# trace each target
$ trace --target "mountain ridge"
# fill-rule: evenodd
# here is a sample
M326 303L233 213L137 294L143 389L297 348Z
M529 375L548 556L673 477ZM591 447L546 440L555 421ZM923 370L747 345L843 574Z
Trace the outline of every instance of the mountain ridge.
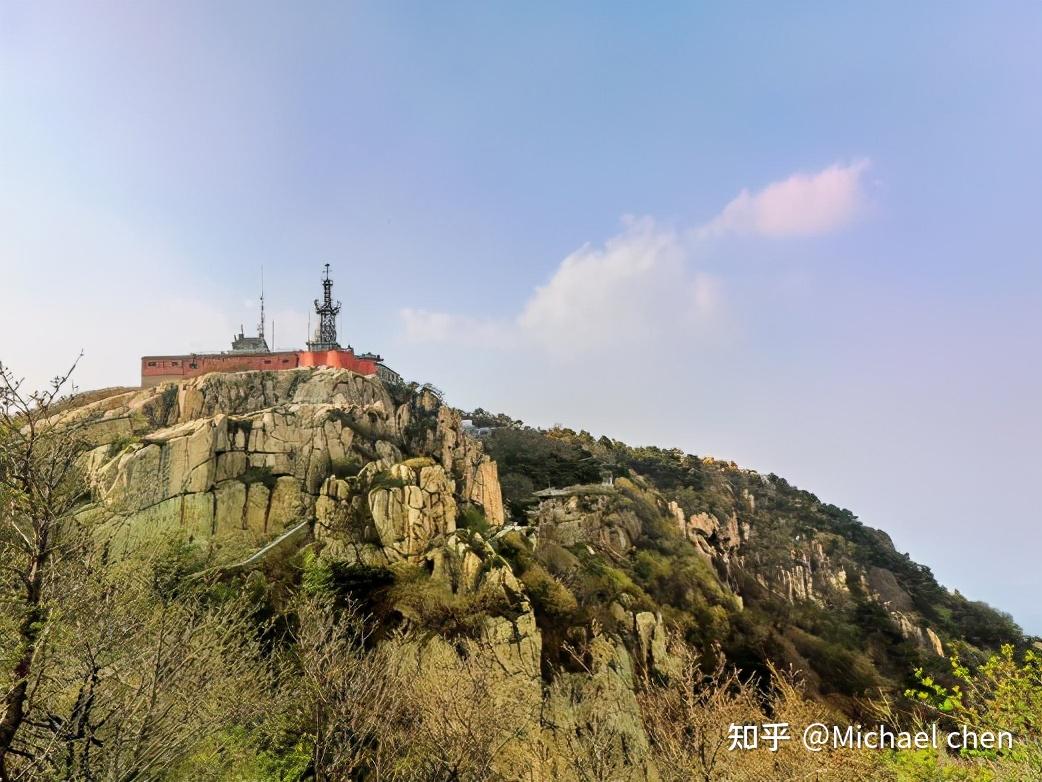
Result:
M628 779L656 779L639 700L649 683L681 677L687 648L707 671L729 666L765 682L782 669L798 671L809 696L833 713L865 718L867 699L881 692L897 697L916 682L916 670L944 679L948 653L981 660L1000 645L1029 642L1010 617L941 587L928 569L895 550L888 536L773 474L763 475L728 462L655 447L636 447L564 428L539 430L479 410L466 415L484 434L474 438L463 417L430 385L395 383L332 368L208 375L146 389L100 391L63 404L58 424L75 428L86 445L83 462L92 493L74 518L119 559L166 557L169 545L190 559L192 576L254 594L278 625L294 625L296 599L322 594L339 606L362 606L371 625L365 638L415 667L412 679L486 659L481 688L509 695L527 732L512 739L522 766L539 750L563 758L575 736L604 738ZM551 758L542 778L565 774ZM296 644L291 633L277 644Z

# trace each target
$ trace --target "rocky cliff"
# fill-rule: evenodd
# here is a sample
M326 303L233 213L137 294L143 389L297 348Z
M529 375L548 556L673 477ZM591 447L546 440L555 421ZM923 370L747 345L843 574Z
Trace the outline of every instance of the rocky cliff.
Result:
M341 370L300 370L275 373L211 374L185 383L122 393L81 407L69 414L92 445L88 463L98 500L95 510L118 520L123 534L134 539L166 530L180 530L192 541L227 548L257 546L306 521L317 533L340 505L349 504L354 496L348 484L372 486L366 499L373 520L372 541L385 558L419 557L434 540L455 530L457 500L478 506L493 525L503 523L503 508L495 466L478 444L461 436L458 418L428 390L396 399L380 381ZM428 457L428 462L406 461L406 456Z

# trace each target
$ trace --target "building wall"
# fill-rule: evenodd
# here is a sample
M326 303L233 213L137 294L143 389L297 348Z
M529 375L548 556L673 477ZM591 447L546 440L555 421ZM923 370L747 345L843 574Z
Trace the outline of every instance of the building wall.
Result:
M364 375L375 374L377 370L375 361L357 358L352 350L296 351L250 354L223 353L219 354L196 354L173 356L146 356L141 359L141 387L151 387L164 382L177 381L213 372L235 372L257 370L273 371L303 367L326 366L348 369Z
M375 361L357 357L352 350L331 350L327 351L302 351L298 353L301 367L324 366L348 369L364 375L375 374L377 370Z

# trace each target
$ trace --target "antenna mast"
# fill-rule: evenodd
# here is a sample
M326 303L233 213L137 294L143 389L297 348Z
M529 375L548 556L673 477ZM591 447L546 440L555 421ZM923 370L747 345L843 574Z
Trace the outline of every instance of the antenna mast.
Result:
M265 321L264 298L264 285L263 264L261 267L261 278L260 301L260 321L258 327L258 335L261 339L265 339Z

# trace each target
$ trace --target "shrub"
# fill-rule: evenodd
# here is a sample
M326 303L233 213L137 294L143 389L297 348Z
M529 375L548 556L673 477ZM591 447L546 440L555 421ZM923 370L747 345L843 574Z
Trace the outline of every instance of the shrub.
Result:
M917 685L905 693L927 711L928 718L940 721L946 730L958 730L965 725L977 731L1010 731L1014 737L1012 749L963 749L963 756L972 760L972 766L990 779L1013 780L1042 778L1042 654L1031 649L1018 656L1011 644L1005 644L974 671L954 654L950 661L952 677L957 683L950 687L944 687L920 669L916 671Z
M477 637L487 616L500 614L509 609L505 596L500 593L480 588L477 592L454 593L448 584L443 581L433 579L419 567L399 570L398 578L388 593L388 600L397 611L420 628L436 633L448 639Z
M800 654L808 660L814 670L821 678L823 683L836 692L846 695L862 695L878 686L880 682L870 661L861 654L834 643L829 642L795 628L790 628L788 633Z
M695 650L673 641L668 648L676 664L669 681L646 680L637 692L642 721L649 740L651 755L663 780L812 780L819 782L846 782L850 780L891 780L881 772L881 752L859 748L825 748L819 752L806 752L798 738L804 728L814 722L839 723L842 718L823 704L809 698L800 679L769 666L758 680L721 663L714 668L704 668L704 658ZM778 742L775 752L761 740L755 749L729 752L731 725L760 725L770 722L787 724L794 740Z
M396 581L393 572L386 567L372 566L360 563L325 559L317 556L310 550L304 554L302 573L302 587L307 595L331 595L338 606L355 605L364 614L374 613L379 607L388 589Z
M502 473L499 478L504 502L509 510L512 518L519 522L524 519L526 510L536 504L536 500L532 495L536 488L532 480L526 475L519 473Z
M363 466L361 460L352 455L342 458L331 460L331 474L338 479L344 479L356 476Z
M302 559L302 569L301 586L306 595L315 595L330 591L332 582L332 572L329 560L318 557L313 550L309 549L304 552Z
M655 504L637 484L625 478L621 478L615 481L615 487L625 499L625 506L634 512L640 522L642 535L652 541L658 541L677 537L674 523L663 515Z
M401 488L405 486L404 480L393 476L390 472L385 470L375 474L371 479L369 486L370 490L379 489L390 489Z
M250 466L242 475L240 479L244 484L259 483L264 484L267 488L272 489L275 485L277 478L270 467L265 465Z
M486 540L490 535L491 529L489 523L481 509L476 506L468 504L464 507L460 516L460 527L469 531L480 533Z
M107 455L110 459L120 454L124 451L131 445L140 442L140 437L133 435L121 435L109 444Z
M569 576L580 568L580 561L575 555L559 544L551 540L540 540L535 556L547 569L550 573L556 576Z
M151 584L153 592L161 601L168 601L183 596L186 591L190 591L192 586L188 581L189 577L205 566L205 555L200 548L180 538L165 540L161 543L160 553L152 563Z
M510 563L516 573L522 572L531 560L533 556L533 549L526 537L520 532L511 530L495 539L492 544L497 553Z
M499 465L501 476L520 475L528 479L535 488L562 487L578 484L594 483L600 480L602 463L581 447L565 441L551 437L546 433L533 429L503 429L495 429L485 441L488 452Z
M629 448L624 447L617 450L623 465L637 473L649 477L660 488L670 490L684 486L700 489L705 485L705 472L701 461L697 457L685 454L677 450L667 450L655 447L643 447Z
M565 585L548 573L546 569L538 563L533 563L521 574L521 579L537 611L545 614L550 617L557 618L569 617L577 611L578 603L574 595Z
M635 583L629 574L598 556L583 556L584 552L578 549L579 556L583 563L583 568L575 573L571 586L582 606L605 614L612 601L628 602L631 610L656 610L657 606L641 587Z

